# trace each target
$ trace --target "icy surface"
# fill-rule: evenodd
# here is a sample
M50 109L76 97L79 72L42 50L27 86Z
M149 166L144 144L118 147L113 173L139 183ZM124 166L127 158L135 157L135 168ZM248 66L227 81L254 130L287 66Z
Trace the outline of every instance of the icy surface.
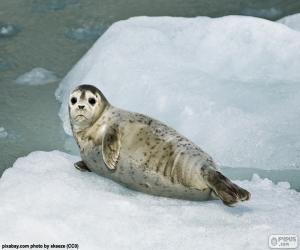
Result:
M289 27L295 30L300 31L300 13L298 13L293 15L292 15L284 17L284 18L278 20L277 22L284 24Z
M6 138L8 135L8 134L4 127L0 127L0 139Z
M300 194L290 189L288 183L281 183L275 186L271 181L254 176L251 181L236 182L252 192L252 200L232 208L225 207L220 201L198 202L183 201L151 196L129 190L109 180L91 173L81 172L74 168L73 164L79 158L57 151L51 152L34 152L25 157L18 159L12 168L6 170L0 181L0 243L56 243L64 244L72 242L79 243L81 249L201 249L267 249L269 235L276 233L291 233L298 234L300 230L299 226L300 216L299 210L300 202Z
M190 138L208 152L222 165L244 167L253 167L269 169L292 168L299 168L300 164L300 108L300 84L300 34L278 23L252 17L230 16L213 19L205 17L191 18L178 18L162 17L158 18L140 17L118 22L111 26L69 73L61 83L56 95L62 103L60 114L65 130L70 133L67 111L67 102L70 91L78 84L84 83L97 85L113 104L122 108L147 114L165 122Z
M42 85L53 82L57 81L58 79L54 73L50 71L43 68L35 68L30 71L20 76L16 79L16 83L23 85Z

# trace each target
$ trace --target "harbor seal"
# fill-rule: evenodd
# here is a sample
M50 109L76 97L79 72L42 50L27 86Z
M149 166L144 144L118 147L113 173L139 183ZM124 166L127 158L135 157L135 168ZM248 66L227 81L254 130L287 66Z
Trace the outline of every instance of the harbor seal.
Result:
M220 172L212 158L199 147L173 129L159 121L139 113L129 112L112 106L99 89L91 85L80 85L71 93L69 101L69 114L72 131L80 150L82 161L75 163L75 167L83 171L92 171L102 176L107 177L129 188L154 195L191 200L205 200L220 198L224 204L230 206L240 201L244 201L250 199L250 193L232 182Z

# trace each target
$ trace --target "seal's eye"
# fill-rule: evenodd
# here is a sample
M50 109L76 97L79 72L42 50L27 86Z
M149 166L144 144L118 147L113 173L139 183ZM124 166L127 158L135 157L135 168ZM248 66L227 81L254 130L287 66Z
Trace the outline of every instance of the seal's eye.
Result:
M94 105L96 102L95 98L89 98L88 100L91 105Z
M77 98L76 97L72 97L71 100L72 105L73 105L77 102Z

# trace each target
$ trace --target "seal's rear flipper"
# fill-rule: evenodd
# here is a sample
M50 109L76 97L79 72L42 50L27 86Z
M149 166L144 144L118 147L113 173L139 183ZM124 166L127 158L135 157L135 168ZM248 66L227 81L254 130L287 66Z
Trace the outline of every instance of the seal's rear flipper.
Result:
M91 171L86 165L83 161L79 161L79 162L74 163L74 167L79 170L82 171L87 171L91 172Z
M210 167L203 167L201 168L203 177L207 184L220 199L222 200L224 204L228 206L232 206L239 201L245 201L250 199L251 195L248 191L240 187L232 182L220 172Z

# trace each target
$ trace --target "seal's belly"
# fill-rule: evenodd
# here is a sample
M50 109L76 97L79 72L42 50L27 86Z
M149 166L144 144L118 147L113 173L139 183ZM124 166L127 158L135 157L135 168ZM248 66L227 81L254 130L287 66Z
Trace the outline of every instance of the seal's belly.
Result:
M182 183L178 182L171 181L167 176L165 176L160 172L153 171L148 165L143 164L139 164L134 160L127 159L127 161L120 162L118 175L115 180L122 183L126 186L132 189L150 194L161 196L184 199L195 200L206 200L210 198L210 189L205 185L199 185L200 188L191 186L183 185Z
M144 162L139 162L138 159L130 157L126 151L121 151L120 159L116 170L112 171L107 168L102 158L101 147L99 147L101 150L85 152L82 156L83 161L86 163L90 170L100 175L111 179L131 189L154 195L161 196L183 199L194 200L206 200L210 199L211 190L205 185L201 185L198 180L197 185L185 185L177 181L172 181L169 177L158 171L153 170Z

